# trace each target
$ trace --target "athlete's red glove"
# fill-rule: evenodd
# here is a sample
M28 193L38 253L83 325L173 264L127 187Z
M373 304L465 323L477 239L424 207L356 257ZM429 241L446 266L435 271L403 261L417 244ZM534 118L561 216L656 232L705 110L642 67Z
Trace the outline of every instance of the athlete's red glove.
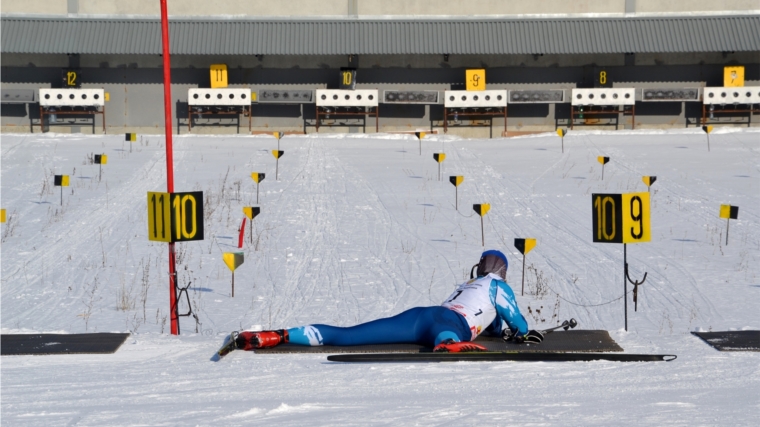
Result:
M449 352L453 353L466 352L478 352L487 351L487 349L481 345L471 342L455 342L451 339L447 339L442 342L436 346L433 351L436 352Z

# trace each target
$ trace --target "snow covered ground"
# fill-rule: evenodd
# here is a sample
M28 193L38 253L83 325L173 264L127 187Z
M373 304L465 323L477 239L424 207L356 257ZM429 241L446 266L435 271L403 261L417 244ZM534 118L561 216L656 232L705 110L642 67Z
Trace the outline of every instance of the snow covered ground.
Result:
M199 320L183 317L181 337L168 335L167 246L147 240L146 191L165 191L164 137L142 135L131 150L122 135L1 135L2 205L9 219L2 227L1 333L60 332L133 332L114 355L4 356L0 359L2 425L340 425L755 425L760 406L760 353L718 353L689 331L760 329L760 132L756 129L717 128L710 136L710 153L702 130L642 131L574 131L566 135L564 155L556 134L480 141L433 135L419 144L415 137L396 135L287 136L280 141L279 181L274 179L276 139L268 136L175 136L175 190L205 192L205 241L178 244L180 281L190 285L190 303ZM413 306L438 304L469 272L482 250L480 220L472 210L472 203L492 204L484 220L486 247L502 249L510 259L508 278L532 327L543 328L574 316L585 329L606 329L628 353L671 353L679 356L671 363L485 363L354 365L328 363L323 355L259 355L236 351L217 364L208 360L228 332L239 329L278 328L314 323L348 325L398 313ZM635 313L629 294L628 332L623 329L622 245L592 243L592 194L646 191L642 175L657 175L652 191L652 242L627 246L632 279L648 274ZM256 191L251 172L267 173L260 185L261 214L254 221L254 244L244 243L245 263L235 271L235 298L230 297L230 275L221 253L235 251L243 206L255 205ZM512 245L516 237L538 238L538 246L527 256L526 296L520 296L522 258ZM731 222L729 245L725 245L726 221L717 217L720 204L739 205L739 219ZM52 185L54 174L70 174L72 184L61 194ZM464 175L457 212L449 175ZM108 154L100 182L97 167L86 160L90 154ZM433 152L446 152L440 182ZM604 155L612 158L602 173L597 157Z

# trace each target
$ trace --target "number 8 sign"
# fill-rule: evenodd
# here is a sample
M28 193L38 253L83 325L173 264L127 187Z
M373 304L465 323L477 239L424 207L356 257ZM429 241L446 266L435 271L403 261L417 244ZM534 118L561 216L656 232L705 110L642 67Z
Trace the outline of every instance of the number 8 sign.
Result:
M614 194L592 194L593 242L610 243L639 243L651 241L650 214L650 205L649 192Z

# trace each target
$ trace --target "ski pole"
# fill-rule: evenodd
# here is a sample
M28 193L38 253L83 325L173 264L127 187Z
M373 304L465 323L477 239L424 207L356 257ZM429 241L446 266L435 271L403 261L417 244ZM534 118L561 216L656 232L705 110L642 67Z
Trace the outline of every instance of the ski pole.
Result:
M577 325L577 321L573 318L572 317L569 321L567 320L565 321L560 325L540 331L543 334L549 333L561 328L565 330L566 331L571 328L575 328Z

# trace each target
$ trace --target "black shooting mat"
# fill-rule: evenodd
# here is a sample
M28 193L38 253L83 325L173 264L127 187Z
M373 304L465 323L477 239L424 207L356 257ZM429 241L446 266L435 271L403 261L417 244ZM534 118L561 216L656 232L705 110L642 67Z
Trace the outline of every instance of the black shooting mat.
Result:
M83 334L5 334L0 336L0 355L42 355L88 353L114 353L124 342L130 334L126 333L87 333Z
M517 344L503 341L500 337L478 337L475 342L485 347L490 351L528 352L618 352L623 350L610 336L606 330L570 330L548 333L541 344ZM432 349L414 344L393 344L346 346L318 346L314 347L289 344L283 344L270 349L261 349L254 351L259 354L298 353L410 353L428 352Z
M760 331L753 330L751 331L730 331L708 332L692 332L692 334L697 336L719 351L760 351Z

